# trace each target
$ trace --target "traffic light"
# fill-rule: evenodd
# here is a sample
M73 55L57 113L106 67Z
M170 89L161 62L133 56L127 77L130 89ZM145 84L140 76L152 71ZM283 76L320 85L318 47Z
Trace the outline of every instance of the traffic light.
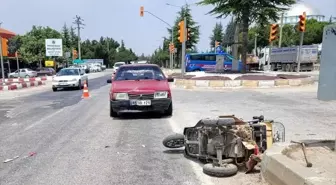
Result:
M269 41L270 43L277 39L278 30L279 26L278 24L271 24L270 31Z
M191 39L191 35L192 33L190 28L187 28L187 40L190 40Z
M74 49L72 53L73 55L73 59L76 59L78 56L77 50Z
M174 44L172 43L169 44L169 49L170 53L173 53L175 49Z
M1 45L2 43L1 47L2 45L2 56L7 57L8 55L8 40L4 38L1 39Z
M215 42L215 48L217 48L220 44L220 42L216 41Z
M140 8L140 16L143 17L144 15L144 7L142 5Z
M179 35L179 37L178 38L181 43L183 43L185 40L185 31L184 27L185 29L184 21L180 21L178 25L179 27L179 31L178 29Z
M299 20L300 18L298 26L299 27L299 31L301 32L305 32L306 26L306 12L303 12L303 14L299 16Z

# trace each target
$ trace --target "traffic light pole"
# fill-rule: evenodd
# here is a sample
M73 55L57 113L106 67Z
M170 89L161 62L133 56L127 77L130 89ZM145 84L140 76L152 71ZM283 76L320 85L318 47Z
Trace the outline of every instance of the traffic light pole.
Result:
M271 57L273 45L273 40L271 43L270 41L269 54L267 62L267 71L270 71L270 67Z
M300 43L299 47L298 62L297 69L297 73L300 73L301 57L302 46L303 44L304 32L301 32Z
M184 17L184 38L182 44L181 64L181 73L182 77L184 76L185 72L185 61L186 47L187 33L186 35L187 30L186 32L187 22L185 15Z

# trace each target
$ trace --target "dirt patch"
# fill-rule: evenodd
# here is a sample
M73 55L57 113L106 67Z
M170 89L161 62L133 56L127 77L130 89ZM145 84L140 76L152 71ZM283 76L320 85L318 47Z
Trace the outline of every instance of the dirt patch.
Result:
M197 77L191 78L194 80L231 80L231 78L224 76L204 76L202 77Z
M334 147L335 146L334 142L330 141L331 142L320 143L310 144L306 144L306 149L308 160L314 165L310 168L322 177L329 178L336 178L336 154ZM287 156L292 159L296 161L301 165L305 167L306 167L306 163L304 157L303 151L301 147L295 147L293 150L287 153Z
M235 78L235 80L273 80L280 79L279 77L275 76L259 75L245 75Z

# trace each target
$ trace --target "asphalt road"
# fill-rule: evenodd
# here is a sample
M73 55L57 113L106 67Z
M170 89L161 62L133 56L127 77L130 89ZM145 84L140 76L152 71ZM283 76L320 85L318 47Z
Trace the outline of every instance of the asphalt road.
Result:
M9 109L8 113L1 115L0 130L0 185L47 185L68 184L75 185L96 184L103 185L107 184L174 185L195 185L204 184L211 185L228 184L237 185L262 184L259 173L246 175L242 172L231 178L214 178L203 174L201 164L184 158L180 150L169 151L161 145L164 137L175 132L181 132L184 126L192 126L201 118L226 114L235 114L239 117L247 119L255 115L264 114L266 118L275 119L284 123L287 129L287 139L294 139L325 137L334 137L332 130L336 130L336 123L331 121L336 119L336 103L322 103L314 99L316 93L314 88L294 90L293 89L229 90L221 92L215 91L200 91L173 89L174 105L174 115L170 118L161 118L138 115L132 119L128 116L121 119L113 119L109 117L109 110L108 93L109 87L106 83L106 76L90 81L90 99L81 99L81 91L46 92L9 101L0 100L1 109ZM18 156L20 157L6 164L1 161ZM35 156L25 157L31 152L36 152ZM318 116L322 114L323 120Z

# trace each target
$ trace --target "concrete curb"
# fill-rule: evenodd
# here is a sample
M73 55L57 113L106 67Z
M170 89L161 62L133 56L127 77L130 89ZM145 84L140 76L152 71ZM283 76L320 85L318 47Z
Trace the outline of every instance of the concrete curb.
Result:
M47 83L44 81L31 81L29 82L25 82L13 84L10 85L0 86L0 91L5 91L16 90L26 88L37 86L45 85Z
M208 80L186 79L180 79L176 78L173 84L177 87L182 87L188 89L195 89L200 88L200 89L204 88L207 89L211 88L215 89L226 88L235 88L239 87L248 88L266 88L279 87L298 86L314 84L314 78L312 77L307 77L309 78L290 79L286 79L266 80Z
M5 82L28 82L41 81L45 81L49 78L47 77L37 77L33 78L13 78L5 79L4 83ZM0 79L0 83L3 83L2 79Z
M263 154L261 165L261 173L263 177L266 181L272 185L335 185L336 179L332 179L324 178L320 176L315 172L311 169L300 165L300 164L286 156L285 154L288 149L295 147L297 147L297 145L286 143L276 143Z

